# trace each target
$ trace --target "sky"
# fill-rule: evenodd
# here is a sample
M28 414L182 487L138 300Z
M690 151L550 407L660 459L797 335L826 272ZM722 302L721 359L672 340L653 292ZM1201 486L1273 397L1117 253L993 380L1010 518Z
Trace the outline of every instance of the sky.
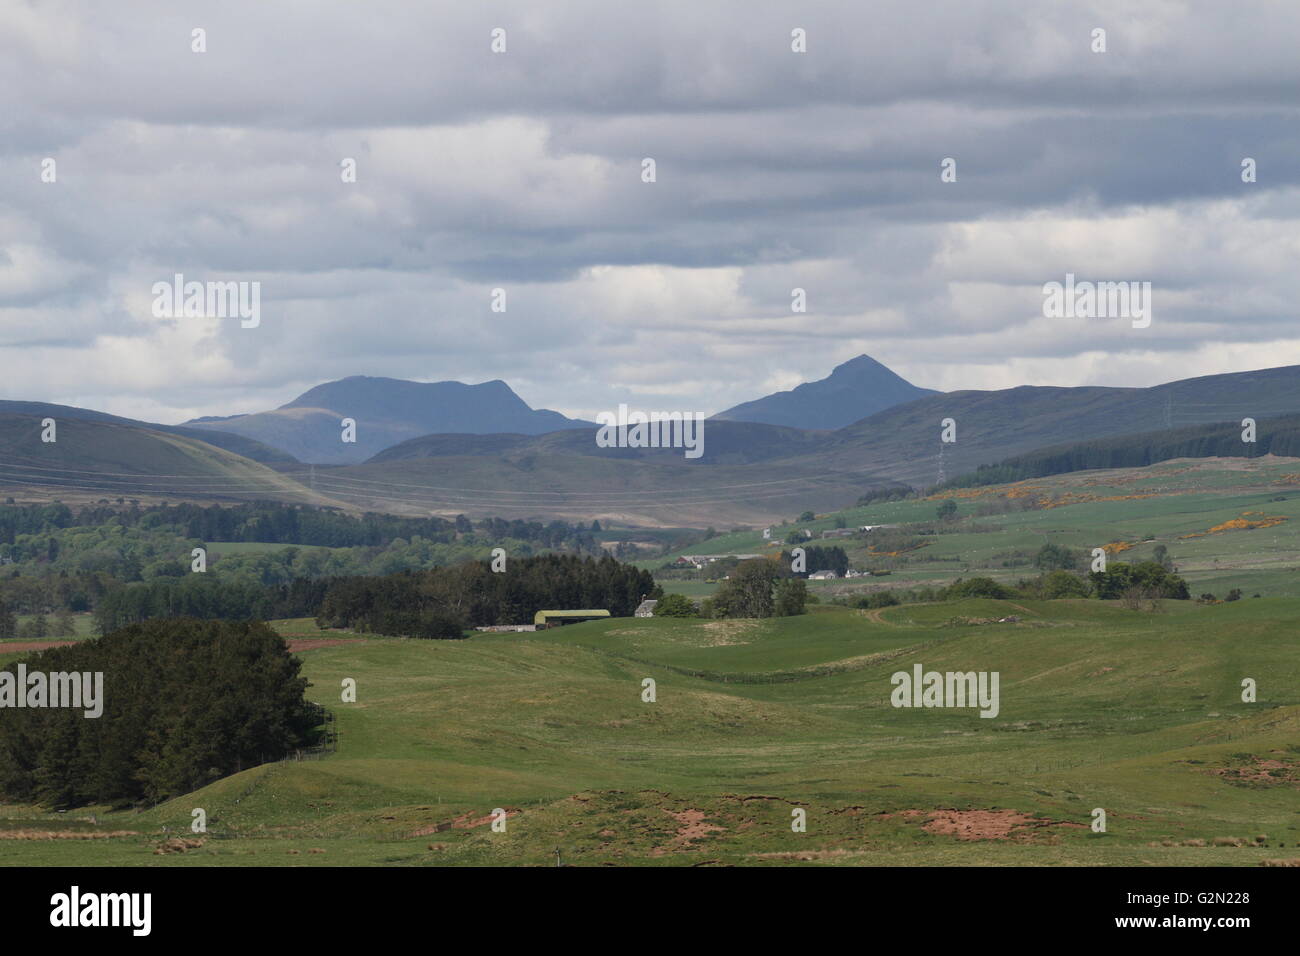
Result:
M1300 96L1300 4L1277 2L735 2L213 2L104 4L0 1L0 398L71 404L164 423L278 407L317 383L359 373L427 381L505 379L529 404L588 419L617 406L712 412L826 375L834 365L866 352L917 385L947 390L1035 385L1146 385L1206 374L1300 363ZM1071 273L1081 280L1151 282L1152 321L1045 316L1043 285ZM155 315L153 285L180 273L189 281L259 282L261 320ZM805 290L806 312L791 311L794 288ZM1242 182L1245 158L1255 160L1255 182ZM505 290L505 312L493 311L493 289ZM955 160L955 181L941 177L943 160Z

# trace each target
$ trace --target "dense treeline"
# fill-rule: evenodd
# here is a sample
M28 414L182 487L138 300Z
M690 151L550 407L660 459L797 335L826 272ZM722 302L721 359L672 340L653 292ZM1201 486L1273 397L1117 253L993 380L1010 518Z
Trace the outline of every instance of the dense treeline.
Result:
M303 697L308 682L299 675L300 662L289 653L283 640L264 624L171 619L134 625L102 638L42 652L27 659L28 672L102 673L102 716L87 719L84 709L41 707L4 710L0 726L0 792L7 800L40 803L60 808L97 804L122 806L168 799L261 763L278 759L315 743L324 712ZM16 663L1 669L15 674Z
M202 616L234 617L233 609L211 614L214 600L202 578L218 577L232 594L229 601L257 617L263 589L288 588L295 580L390 574L456 564L484 557L499 546L516 558L551 548L579 554L603 554L596 537L600 526L496 519L410 519L374 514L355 516L324 510L274 504L228 507L181 504L148 508L95 505L75 511L59 504L0 506L0 601L22 615L100 610L108 594L116 595L102 614L112 627L142 618L134 609L143 606L177 608ZM206 550L206 572L192 583L193 548ZM254 547L225 541L245 542L259 538Z
M1281 456L1300 456L1300 415L1257 422L1255 443L1243 441L1243 427L1238 423L1196 426L1054 446L1007 459L997 464L980 466L975 472L957 476L943 484L939 488L962 488L1006 483L1083 470L1141 467L1176 458L1253 457L1269 454Z
M957 580L946 587L923 587L906 590L880 590L865 595L834 597L832 602L865 608L881 608L906 603L928 603L972 598L1052 600L1066 598L1094 598L1102 600L1116 600L1133 609L1154 608L1164 599L1187 600L1191 597L1186 581L1168 566L1156 560L1135 563L1111 562L1105 571L1095 571L1086 574L1060 568L1048 571L1032 579L1021 579L1014 587L983 576Z
M129 584L103 595L95 611L95 628L103 634L138 621L180 615L232 620L316 617L323 626L345 628L386 635L421 637L461 637L467 628L484 625L532 623L534 612L543 609L604 608L614 616L630 616L642 598L658 592L652 574L606 556L597 559L570 555L549 555L509 559L506 573L493 573L488 562L469 562L450 567L372 577L351 576L322 579L297 579L280 585L266 586L196 574Z
M830 570L835 572L838 577L843 577L848 569L850 564L846 551L840 546L803 545L805 570L798 572L789 571L793 563L793 551L783 551L780 556L778 566L782 571L782 575L806 578L813 573Z
M630 616L644 597L657 597L660 592L651 573L619 562L607 555L597 559L554 554L510 560L505 573L492 572L489 562L470 562L451 568L439 568L376 578L350 578L331 581L321 604L318 620L322 626L348 628L387 635L427 637L459 637L466 627L532 623L535 612L544 609L608 609L612 616Z
M185 616L229 620L269 620L316 616L331 583L329 579L296 579L283 584L267 586L245 581L227 580L204 574L191 574L181 578L164 578L124 585L105 594L94 610L95 630L102 635L130 624L156 618Z
M168 530L182 537L210 541L279 543L327 547L383 546L399 539L419 538L438 543L449 543L459 537L476 533L481 539L515 539L548 548L594 551L599 547L590 528L557 520L546 523L490 518L482 519L476 524L462 515L452 520L435 517L413 518L377 513L354 515L330 509L271 502L246 503L233 506L182 504L163 504L142 508L135 502L128 504L90 504L75 511L61 503L45 505L0 505L0 544L14 545L19 535L45 535L54 530L108 525L149 530ZM40 555L11 555L15 561Z

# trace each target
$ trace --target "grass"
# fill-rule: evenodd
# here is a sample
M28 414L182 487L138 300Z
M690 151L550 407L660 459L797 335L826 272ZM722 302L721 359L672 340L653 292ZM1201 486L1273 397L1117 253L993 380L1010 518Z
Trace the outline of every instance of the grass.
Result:
M947 584L959 577L989 576L1009 584L1038 574L1030 559L1047 542L1085 551L1118 541L1130 546L1114 560L1148 560L1162 544L1196 595L1208 590L1221 597L1234 586L1249 595L1300 597L1300 501L1300 461L1267 456L1256 459L1180 459L1144 468L1078 472L1012 484L952 491L928 498L874 504L821 515L815 520L772 526L770 542L762 539L761 529L727 534L698 544L682 552L694 554L765 553L793 547L782 543L791 530L808 528L815 536L808 544L844 547L854 568L893 567L890 576L852 579L830 585L829 594ZM838 519L851 528L869 524L934 523L938 505L948 496L958 502L958 519L939 526L941 533L923 538L924 546L893 562L868 552L869 539L819 539L820 532L834 527ZM664 581L664 588L698 598L711 593L701 581ZM979 511L1011 508L1030 495L1037 496L1050 507L982 515ZM1210 530L1243 517L1247 520L1282 519L1266 527ZM677 557L676 553L642 564L654 569Z
M72 636L48 637L39 640L84 640L95 636L93 615L86 613L73 614L76 634ZM21 614L15 616L20 627L32 619L37 615ZM28 638L14 638L0 641L0 649L7 642L28 643ZM46 615L47 622L52 626L54 622L54 614Z
M1300 600L1263 599L1208 606L1170 601L1155 615L1092 601L1025 602L970 601L863 612L822 606L802 617L760 621L612 619L527 635L481 635L462 642L371 638L301 653L312 696L336 713L341 734L338 753L321 759L261 766L143 812L90 808L57 815L32 807L0 807L0 860L15 865L428 865L533 864L576 863L814 865L1255 865L1267 858L1300 857L1300 662L1294 652ZM1002 711L992 720L972 710L892 708L890 675L918 663L929 669L999 671ZM987 839L960 839L947 821L975 825ZM187 831L195 807L208 813L208 835ZM1108 814L1108 833L1095 834L1087 827L1096 806ZM283 634L313 635L311 621L279 622ZM204 842L175 852L155 852L178 835ZM505 834L484 822L496 807L510 811ZM1239 700L1244 677L1259 681L1258 703ZM357 703L338 701L343 678L357 680ZM791 832L794 809L807 812L807 833ZM1015 615L1018 623L960 625L958 619L990 620ZM655 680L656 702L642 701L644 679Z

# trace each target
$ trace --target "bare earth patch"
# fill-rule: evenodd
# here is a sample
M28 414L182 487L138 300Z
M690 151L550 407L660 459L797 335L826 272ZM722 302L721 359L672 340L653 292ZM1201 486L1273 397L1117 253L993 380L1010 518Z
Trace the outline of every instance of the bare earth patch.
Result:
M902 811L896 815L908 819L914 819L924 816L928 819L921 829L934 834L954 836L962 840L1024 840L1043 832L1051 832L1051 828L1085 829L1085 824L1044 819L1010 809L992 810L970 810L938 809L930 811L913 809ZM881 814L879 818L888 819L895 814Z
M466 812L450 820L422 827L412 832L409 836L414 837L425 836L453 829L471 829L490 824L495 817L491 814L476 816L471 812ZM504 808L506 820L520 813L518 809Z
M1236 766L1208 771L1228 782L1243 786L1274 786L1283 785L1300 786L1300 764L1294 761L1287 761L1256 756L1249 762Z
M704 811L696 809L688 809L677 812L665 809L664 812L676 820L679 825L675 835L667 846L657 848L650 852L652 856L661 856L674 851L688 848L693 841L704 839L712 832L725 832L726 828L702 822L706 815Z

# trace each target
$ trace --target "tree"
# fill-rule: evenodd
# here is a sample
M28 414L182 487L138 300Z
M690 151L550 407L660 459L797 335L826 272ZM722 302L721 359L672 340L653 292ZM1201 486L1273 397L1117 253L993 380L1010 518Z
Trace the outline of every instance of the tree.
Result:
M807 510L800 514L797 520L800 522L808 522L816 520L815 512Z
M1090 589L1087 581L1077 575L1065 570L1055 570L1043 576L1041 583L1041 591L1043 599L1080 598L1087 597Z
M774 616L795 616L805 613L805 604L807 600L807 587L805 581L801 578L782 578L776 582L774 606Z
M659 599L652 614L657 617L665 617L684 618L698 616L699 611L694 602L684 595L677 593L670 593Z
M1132 565L1122 562L1111 563L1104 572L1091 572L1089 577L1097 597L1104 600L1121 599L1127 607L1136 609L1145 601L1155 602L1162 598L1185 600L1190 597L1185 581L1153 560Z
M46 617L42 614L38 614L19 627L19 636L26 640L43 640L49 636L49 626Z
M54 622L50 632L52 637L76 637L76 624L72 612L66 608L61 608L55 613Z
M1060 545L1049 543L1045 543L1036 554L1034 560L1034 567L1044 571L1073 570L1077 567L1076 556L1070 549Z
M1168 556L1168 548L1163 544L1157 544L1154 549L1153 556L1153 560L1162 566L1167 570L1173 570L1172 563Z
M955 500L948 498L936 509L937 517L941 520L947 521L955 518L958 509Z
M946 589L945 599L976 598L1006 599L1012 596L1012 590L988 577L974 577L964 581L960 579Z
M713 613L719 617L763 618L772 616L774 611L773 588L777 576L775 563L763 557L740 562L733 573L715 592L712 605Z
M13 638L17 636L18 629L18 625L16 617L12 610L4 602L0 602L0 639Z

